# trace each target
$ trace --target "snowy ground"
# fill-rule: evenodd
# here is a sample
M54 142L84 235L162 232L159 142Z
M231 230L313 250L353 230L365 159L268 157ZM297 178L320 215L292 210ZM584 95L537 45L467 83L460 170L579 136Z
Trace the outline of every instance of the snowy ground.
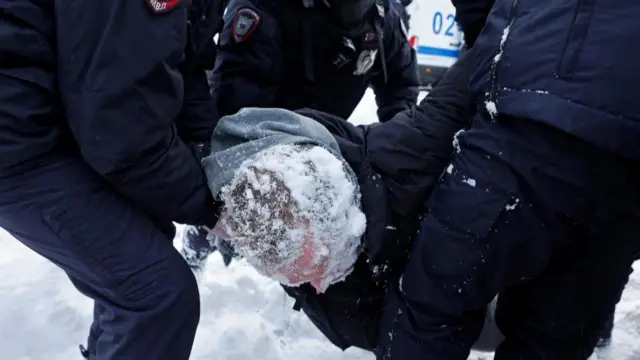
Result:
M249 359L272 360L374 360L370 354L352 349L344 352L334 349L303 316L291 310L291 303L276 284L259 276L250 268L242 263L235 263L229 268L224 267L219 256L215 255L210 259L206 273L199 279L202 303L202 315L192 356L193 360L244 360ZM63 273L43 259L31 252L0 229L0 360L64 360L81 359L76 346L85 339L91 319L92 306L90 301L75 291ZM640 359L640 275L637 271L632 277L622 302L619 306L613 346L593 359L601 360L625 360ZM376 120L375 105L372 94L368 93L350 120L356 123L368 123ZM474 355L471 359L482 359Z

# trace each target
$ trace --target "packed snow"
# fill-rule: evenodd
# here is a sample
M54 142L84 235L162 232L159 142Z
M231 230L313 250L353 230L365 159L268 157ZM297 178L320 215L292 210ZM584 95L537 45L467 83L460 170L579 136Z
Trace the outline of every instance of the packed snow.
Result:
M223 226L226 230L229 242L240 255L260 273L288 286L296 286L315 278L317 282L310 281L318 292L324 292L330 285L343 280L351 273L359 254L361 238L366 228L366 218L360 207L360 195L357 180L347 164L323 147L316 146L312 147L288 144L275 146L265 150L244 161L236 171L232 181L222 188L221 198L225 204L224 216L216 227ZM293 274L303 272L304 276Z
M209 259L206 270L199 279L202 307L202 313L191 360L244 360L249 359L272 360L375 360L371 354L355 349L343 352L332 346L303 315L292 310L292 304L276 282L261 276L244 262L234 262L226 269L217 253ZM81 359L76 345L85 341L92 315L92 303L74 289L63 272L26 248L0 229L0 325L0 360L66 360ZM594 356L593 360L638 360L640 354L640 275L634 273L618 308L613 343L610 348ZM370 123L376 120L374 95L368 92L350 120L357 123ZM491 359L491 355L473 354L471 360ZM176 240L176 248L181 246Z

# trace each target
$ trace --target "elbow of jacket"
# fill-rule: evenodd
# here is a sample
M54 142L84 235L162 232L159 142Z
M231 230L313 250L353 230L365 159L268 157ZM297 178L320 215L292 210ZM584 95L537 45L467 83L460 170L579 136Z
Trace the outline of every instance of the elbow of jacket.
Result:
M81 152L84 159L96 172L108 181L112 183L117 183L122 181L138 168L148 167L152 167L155 162L154 158L158 156L150 156L151 153L127 151L118 151L113 148L109 148L94 147L88 150L83 149Z

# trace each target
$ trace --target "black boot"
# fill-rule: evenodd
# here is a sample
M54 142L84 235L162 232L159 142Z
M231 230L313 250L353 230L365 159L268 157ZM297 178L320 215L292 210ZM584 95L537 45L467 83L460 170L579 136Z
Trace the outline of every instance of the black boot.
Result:
M603 325L601 329L599 340L596 346L600 348L606 347L610 345L612 341L612 332L614 325L614 314L612 313L607 320Z
M88 350L83 345L79 345L79 348L80 352L84 359L89 359L89 355L90 355Z

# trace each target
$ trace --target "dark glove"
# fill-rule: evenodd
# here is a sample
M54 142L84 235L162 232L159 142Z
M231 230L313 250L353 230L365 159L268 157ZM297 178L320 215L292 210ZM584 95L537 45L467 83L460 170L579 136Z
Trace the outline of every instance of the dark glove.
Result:
M216 246L221 255L222 255L225 266L227 266L231 263L232 259L236 257L240 257L235 251L231 245L226 241L220 238L216 238Z

